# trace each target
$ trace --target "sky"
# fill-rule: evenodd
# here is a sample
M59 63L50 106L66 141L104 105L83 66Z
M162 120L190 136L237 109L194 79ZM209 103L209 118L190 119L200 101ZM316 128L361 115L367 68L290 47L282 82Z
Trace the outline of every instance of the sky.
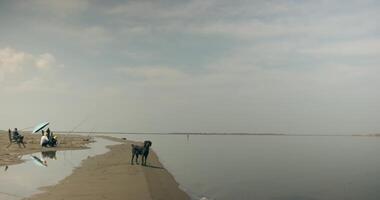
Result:
M318 1L304 0L259 1L255 0L193 0L168 1L164 0L109 1L91 0L56 0L6 1L0 0L0 112L0 129L17 127L21 129L31 127L43 121L50 121L52 130L147 132L229 132L317 134L354 134L380 133L380 77L380 2L373 0L322 0Z

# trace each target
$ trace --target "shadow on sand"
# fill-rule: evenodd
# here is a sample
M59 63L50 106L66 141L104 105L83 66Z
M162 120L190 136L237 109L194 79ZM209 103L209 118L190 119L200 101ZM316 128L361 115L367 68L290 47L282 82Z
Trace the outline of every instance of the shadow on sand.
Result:
M146 167L158 169L165 169L163 167L151 165L147 164L148 165L143 165L141 166Z

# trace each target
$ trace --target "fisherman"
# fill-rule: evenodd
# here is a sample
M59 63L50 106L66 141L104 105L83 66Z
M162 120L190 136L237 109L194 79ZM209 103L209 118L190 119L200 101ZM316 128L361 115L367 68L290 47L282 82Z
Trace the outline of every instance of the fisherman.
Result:
M14 131L12 133L12 137L14 141L21 142L23 141L24 136L23 136L18 132L17 128L14 128Z
M11 129L8 129L8 134L10 142L12 143L12 133Z
M42 147L47 147L49 143L49 140L47 136L46 137L47 133L46 133L41 137L40 144Z
M10 143L7 147L7 148L13 143L17 143L20 148L22 143L25 149L25 145L23 141L24 137L24 136L19 133L17 129L18 128L14 128L14 129L12 132L9 128L8 130L8 134Z
M23 142L24 136L19 133L17 129L18 128L14 128L14 130L12 131L8 130L10 142L10 145L14 142L18 144L19 147L21 147L21 143L25 148L24 140ZM9 148L9 145L8 146Z
M49 146L54 147L57 145L57 136L55 136L53 132L48 129L46 132L49 134L47 135L49 142Z
M57 136L53 135L53 132L51 132L51 137L49 141L49 145L52 147L58 146L57 145L57 138L58 140Z
M47 135L46 135L50 142L51 138L51 132L49 128L46 130Z

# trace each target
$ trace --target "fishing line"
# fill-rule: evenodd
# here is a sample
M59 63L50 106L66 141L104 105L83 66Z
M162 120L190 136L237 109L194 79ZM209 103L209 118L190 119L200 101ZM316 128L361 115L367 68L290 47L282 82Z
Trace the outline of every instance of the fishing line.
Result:
M90 117L91 116L88 116L86 117L72 129L70 133L72 133L78 128L86 122Z
M88 119L92 116L90 115L87 116L75 126L74 127L69 133L69 134L72 133L78 128L86 122L88 121ZM75 164L74 166L73 162L70 161L70 159L66 159L66 154L67 150L64 150L63 153L64 158L65 162L66 162L74 168ZM70 157L72 157L72 150L70 150ZM96 130L95 129L95 127L94 127L92 131Z
M8 196L12 196L18 198L23 198L23 199L27 198L27 197L15 194L4 192L0 192L0 194L2 194Z

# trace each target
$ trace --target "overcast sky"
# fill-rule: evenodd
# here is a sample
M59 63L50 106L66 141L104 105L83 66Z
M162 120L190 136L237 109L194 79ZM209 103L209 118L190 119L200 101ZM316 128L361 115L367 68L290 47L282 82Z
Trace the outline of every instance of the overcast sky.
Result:
M44 121L50 121L53 129L70 130L86 119L78 130L142 132L262 132L326 134L380 133L380 5L379 1L358 0L326 1L291 0L273 1L236 0L152 1L139 0L133 1L67 0L0 1L0 123L0 128L5 129L12 127L26 128Z

